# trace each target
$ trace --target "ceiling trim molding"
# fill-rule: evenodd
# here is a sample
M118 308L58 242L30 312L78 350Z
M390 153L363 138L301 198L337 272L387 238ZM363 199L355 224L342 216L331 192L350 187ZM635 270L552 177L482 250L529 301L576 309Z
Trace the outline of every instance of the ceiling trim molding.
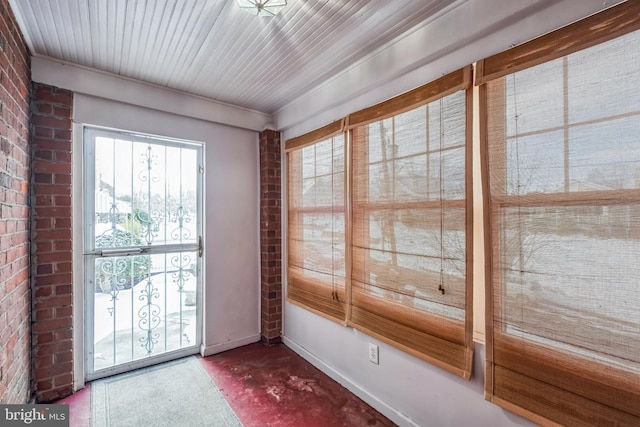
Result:
M214 100L141 81L58 60L43 56L33 56L31 61L32 77L33 81L67 89L75 92L152 109L215 123L232 126L253 131L262 131L272 120L271 115L257 111L224 103Z

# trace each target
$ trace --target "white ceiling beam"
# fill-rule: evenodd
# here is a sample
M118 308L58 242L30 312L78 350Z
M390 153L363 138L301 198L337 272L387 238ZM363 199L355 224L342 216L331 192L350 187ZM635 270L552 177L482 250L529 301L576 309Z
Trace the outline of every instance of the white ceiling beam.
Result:
M132 79L61 61L46 57L34 56L32 60L32 80L38 82L70 90L75 92L153 109L212 122L255 131L262 131L271 121L271 116L261 112L232 105L206 98Z

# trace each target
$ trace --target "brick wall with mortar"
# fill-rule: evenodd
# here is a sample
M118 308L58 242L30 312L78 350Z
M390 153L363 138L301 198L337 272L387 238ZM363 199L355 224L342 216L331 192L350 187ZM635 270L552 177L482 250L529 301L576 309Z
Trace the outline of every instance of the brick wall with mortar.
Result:
M71 156L72 92L33 82L32 91L32 254L32 306L33 396L36 402L51 402L72 393L73 377L72 329L73 324L72 265L71 173L72 169Z
M29 274L29 211L28 204L30 151L29 146L29 118L30 54L11 11L7 0L0 0L0 403L26 403L30 396L30 297Z
M262 340L268 343L275 343L281 341L283 295L282 282L282 253L281 230L281 166L280 133L272 130L265 130L259 134L260 160L260 234L261 256L261 330Z

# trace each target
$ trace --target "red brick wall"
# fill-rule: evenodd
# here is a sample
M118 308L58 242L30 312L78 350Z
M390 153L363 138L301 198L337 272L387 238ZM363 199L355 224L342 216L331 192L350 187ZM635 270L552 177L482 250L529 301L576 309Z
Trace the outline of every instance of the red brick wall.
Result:
M29 111L30 55L6 0L0 0L0 403L26 403L30 394L30 325L29 308L30 304L29 271L29 215L28 202L29 160Z
M260 179L261 185L260 194L261 278L261 332L263 341L274 343L280 341L282 322L282 278L281 207L281 167L280 132L265 129L259 136L260 152Z
M34 397L37 402L49 402L71 394L73 381L72 329L73 324L72 267L71 186L71 124L73 96L71 92L34 82L32 90L32 119L33 123L32 150L32 276L33 298L32 313L33 375Z

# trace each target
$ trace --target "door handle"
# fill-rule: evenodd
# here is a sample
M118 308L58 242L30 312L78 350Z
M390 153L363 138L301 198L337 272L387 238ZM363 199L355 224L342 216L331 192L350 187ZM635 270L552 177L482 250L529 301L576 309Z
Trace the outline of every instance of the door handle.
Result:
M144 252L144 248L128 248L124 249L118 248L109 248L107 249L103 249L99 251L99 255L103 257L108 257L121 256L119 257L128 256L141 254Z
M203 241L202 236L199 236L198 243L198 251L199 257L202 257L203 255Z

